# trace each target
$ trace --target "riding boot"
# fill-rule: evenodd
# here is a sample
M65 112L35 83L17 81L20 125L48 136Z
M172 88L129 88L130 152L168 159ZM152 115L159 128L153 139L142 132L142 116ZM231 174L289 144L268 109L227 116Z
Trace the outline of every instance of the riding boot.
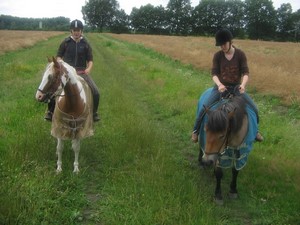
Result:
M50 99L50 100L48 104L48 110L45 115L44 119L47 121L51 121L50 122L52 121L52 117L55 107L55 98L54 98Z
M93 97L93 118L94 122L96 122L100 120L100 116L98 115L98 111L99 101L100 97L99 94L94 94Z
M199 133L198 135L197 131L193 131L192 134L192 138L191 138L194 143L197 143L198 141L198 137Z
M264 139L260 132L258 131L256 135L256 136L255 140L259 142L262 142Z

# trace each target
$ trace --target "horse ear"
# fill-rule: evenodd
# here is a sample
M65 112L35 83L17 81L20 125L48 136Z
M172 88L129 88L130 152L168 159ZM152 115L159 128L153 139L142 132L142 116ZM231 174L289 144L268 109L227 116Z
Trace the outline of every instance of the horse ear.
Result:
M54 65L56 68L60 68L60 65L54 56L52 58L53 63L54 61Z
M51 58L47 56L48 63L51 63L52 61L52 59Z

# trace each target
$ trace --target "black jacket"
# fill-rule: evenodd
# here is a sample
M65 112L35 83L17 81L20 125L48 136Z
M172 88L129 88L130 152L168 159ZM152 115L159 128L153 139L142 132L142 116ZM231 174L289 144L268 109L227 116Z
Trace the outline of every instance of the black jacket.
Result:
M67 37L60 45L57 53L57 57L61 57L65 62L72 66L77 70L84 70L86 67L88 62L93 60L92 48L91 47L85 38L82 37L79 42L75 42L71 37Z

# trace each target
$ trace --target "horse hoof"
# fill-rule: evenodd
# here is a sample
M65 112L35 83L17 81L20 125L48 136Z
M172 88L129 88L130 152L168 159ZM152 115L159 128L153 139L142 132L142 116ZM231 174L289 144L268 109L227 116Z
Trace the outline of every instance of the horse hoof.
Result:
M79 168L74 168L73 172L74 174L78 174L79 172Z
M58 174L60 174L62 172L62 168L61 167L57 167L56 172Z
M222 198L214 197L214 201L217 205L221 206L225 203L224 202Z
M228 197L229 195L229 199L238 199L238 193L233 193L229 192Z

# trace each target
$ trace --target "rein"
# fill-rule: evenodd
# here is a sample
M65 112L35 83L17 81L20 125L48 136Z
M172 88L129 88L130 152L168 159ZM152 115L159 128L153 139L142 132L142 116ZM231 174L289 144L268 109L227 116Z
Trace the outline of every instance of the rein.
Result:
M212 155L216 154L220 156L221 155L226 151L224 151L221 153L222 146L226 145L225 146L224 150L226 150L228 148L228 144L229 140L228 141L230 132L230 128L228 125L228 129L227 127L225 138L224 141L220 147L218 151L210 153L208 153L205 151L203 152L207 155Z

